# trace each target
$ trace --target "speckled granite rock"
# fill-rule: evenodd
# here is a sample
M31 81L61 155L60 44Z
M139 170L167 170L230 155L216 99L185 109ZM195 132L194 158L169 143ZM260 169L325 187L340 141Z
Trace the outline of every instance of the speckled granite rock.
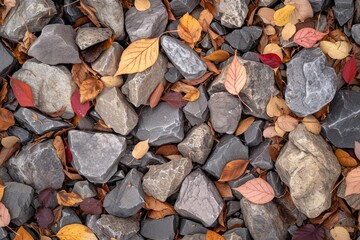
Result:
M244 23L248 13L248 8L247 4L245 0L220 0L220 4L216 5L217 9L217 13L220 18L221 22L222 25L229 28L240 28Z
M96 226L99 230L101 232L107 237L111 237L117 239L122 239L126 240L131 238L133 236L138 232L140 228L139 226L140 224L134 220L130 218L119 218L111 215L107 215L103 214L96 222Z
M116 72L119 65L120 59L121 56L124 50L122 46L118 43L117 42L113 42L111 46L100 55L96 60L96 61L91 64L92 69L99 73L100 75L105 76L113 76ZM122 80L122 76L118 76L121 77Z
M83 50L96 44L104 41L112 36L112 32L111 29L107 28L85 27L78 29L75 41L81 50Z

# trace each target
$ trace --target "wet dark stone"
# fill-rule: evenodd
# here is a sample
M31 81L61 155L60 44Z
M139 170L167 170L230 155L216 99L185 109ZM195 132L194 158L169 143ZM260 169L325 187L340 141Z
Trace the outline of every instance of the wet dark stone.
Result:
M141 222L141 227L140 234L144 237L149 239L158 240L173 240L175 237L179 222L179 217L176 215L172 215L161 219L146 219Z
M170 3L171 10L175 17L180 16L181 16L187 13L191 13L199 3L199 0L172 0Z
M278 172L273 171L269 171L267 174L267 182L271 185L274 190L275 194L276 197L280 197L284 195L285 193L285 186L283 182L281 181L280 176L276 173Z
M269 151L269 147L271 143L271 140L267 139L259 145L255 147L253 147L250 151L250 163L253 167L257 167L263 170L269 170L274 168L274 164L271 158Z
M0 65L0 76L3 77L7 76L17 63L17 61L10 52L3 44L4 43L0 42L0 60L1 58Z
M8 135L11 136L15 136L19 138L20 139L20 143L24 145L28 142L32 141L33 139L33 137L31 133L24 129L20 127L16 126L11 126L7 131Z
M201 224L188 219L183 218L183 219L180 220L179 233L181 235L191 235L201 233L205 234L207 231L207 229Z

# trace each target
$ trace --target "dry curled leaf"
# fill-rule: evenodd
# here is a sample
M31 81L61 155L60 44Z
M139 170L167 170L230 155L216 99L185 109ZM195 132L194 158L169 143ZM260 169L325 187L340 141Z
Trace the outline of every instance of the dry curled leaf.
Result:
M170 105L171 107L176 108L180 108L184 106L189 102L185 100L184 101L182 94L178 92L167 92L161 99Z
M298 120L295 118L289 115L282 115L277 119L276 123L282 130L286 132L290 132L294 130L297 126L298 124Z
M330 230L330 233L333 239L336 240L351 240L349 232L343 227L341 226L338 226L334 227L334 228Z
M200 13L200 16L198 20L198 21L200 24L202 28L202 31L207 32L212 21L214 16L213 16L209 10L205 9Z
M200 96L200 91L196 88L193 86L188 85L182 82L178 81L171 87L171 90L175 92L185 93L185 96L183 96L183 100L190 101L196 101Z
M19 142L21 140L18 137L14 136L8 136L1 139L1 145L5 148L12 148L15 144Z
M221 182L225 182L237 179L238 178L245 172L249 163L249 161L247 160L234 160L229 162L228 162L223 169L219 180L217 181Z
M328 54L331 58L341 60L345 58L349 55L350 50L352 49L352 45L349 43L345 41L338 41L334 43L329 41L325 41L324 39L324 41L320 41L320 45L319 46L322 51L326 54Z
M271 201L275 196L274 190L273 189L270 184L261 178L257 178L247 181L245 184L233 189L239 192L248 200L256 204L264 204Z
M274 21L275 25L280 26L285 26L290 20L292 13L295 9L295 7L291 5L287 5L282 8L278 9L280 10L275 11L274 16Z
M90 78L85 80L84 80L81 84L79 88L80 98L80 103L85 103L86 101L90 101L96 98L101 91L102 91L104 86L102 82L102 81L99 80L94 78Z
M169 215L173 215L176 214L176 211L175 211L173 206L170 204L166 202L162 202L158 200L151 196L145 195L145 199L144 197L145 203L144 208L149 211L147 215L150 218L155 219L159 219Z
M139 11L145 11L149 9L151 5L150 2L150 0L135 0L134 3L135 8Z
M271 25L267 25L264 29L265 30L263 30L265 34L269 36L275 34L276 34L276 32L275 28Z
M70 225L66 225L59 230L56 235L60 240L96 240L98 239L96 236L88 227L81 224L68 224Z
M240 121L236 130L235 135L235 136L239 136L240 135L246 131L248 130L248 129L255 120L255 118L251 116L252 117L248 117Z
M74 206L77 204L82 202L83 200L79 195L73 192L68 193L64 190L62 190L57 193L57 200L59 205L68 207L70 206Z
M286 104L284 99L281 98L276 96L272 96L270 99L269 103L268 103L266 108L266 112L269 117L278 117L285 114L290 114L291 112L289 108Z
M20 226L20 227L17 231L14 239L12 240L34 240L34 239L31 234L28 231L27 232L23 226ZM65 238L64 240L66 240Z
M222 62L227 60L230 56L230 55L227 51L221 50L217 50L208 55L204 57L204 59L209 60L215 62Z
M217 50L223 43L225 41L224 38L213 31L209 27L208 31L210 38L210 39L215 50Z
M141 141L136 144L132 152L132 156L136 159L140 159L145 156L149 149L149 139L143 141Z
M360 194L360 167L358 167L356 168L351 170L347 175L345 179L346 183L345 197L346 196L348 196L352 194Z
M4 204L0 202L0 227L5 227L9 225L11 220L10 214L9 211Z
M0 1L1 2L3 6L0 5L0 25L3 24L5 19L7 15L11 9L11 8L15 7L16 3L16 0L4 0Z
M21 144L19 143L17 143L10 148L2 148L0 151L0 166L4 164L14 153L18 151L18 149L20 149Z
M335 155L337 158L340 164L341 165L345 167L353 167L357 166L357 160L350 156L350 154L345 151L341 149L336 149L335 151Z
M12 112L4 108L0 108L0 131L5 131L10 127L14 125L15 125L15 121L14 116Z
M245 85L247 81L247 75L245 66L241 63L239 61L237 57L235 51L235 53L234 57L227 70L226 78L224 84L225 87L228 92L234 95L238 95Z
M319 135L321 131L321 127L320 123L317 118L312 115L310 115L303 118L302 122L308 131L314 134Z
M202 28L199 22L193 17L187 13L185 15L180 18L180 20L179 24L177 28L178 30L178 34L180 37L182 39L191 47L193 48L198 40L200 39L201 35Z

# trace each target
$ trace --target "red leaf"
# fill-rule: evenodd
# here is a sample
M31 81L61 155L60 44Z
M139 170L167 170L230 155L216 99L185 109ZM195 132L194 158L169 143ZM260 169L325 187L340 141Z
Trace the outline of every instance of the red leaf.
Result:
M328 33L323 33L316 30L312 28L303 28L297 32L294 37L294 42L306 48L310 48L314 46L318 40L322 39Z
M70 164L71 164L72 160L72 156L68 143L67 139L64 139L65 150L67 163Z
M98 215L102 213L102 204L101 200L99 200L92 198L86 198L88 199L84 199L80 204L80 208L84 213L92 215Z
M22 82L11 76L8 77L11 79L10 84L14 93L15 96L21 107L34 107L34 101L32 91L30 86L23 82Z
M184 106L189 102L185 100L183 100L182 94L178 92L167 92L161 99L169 104L171 107L176 108L180 108Z
M42 206L47 207L48 207L51 202L53 195L53 191L49 188L43 190L39 193L38 200L39 202Z
M86 116L87 112L90 108L90 102L88 101L84 102L86 103L81 104L80 100L80 96L79 89L76 89L76 90L73 94L71 98L71 103L73 110L76 114L78 117L82 118Z
M294 232L292 240L305 240L303 239L310 240L324 240L325 238L324 230L320 227L316 227L316 226L311 224L307 224L299 228Z
M53 223L54 217L53 212L48 208L41 207L36 210L36 212L35 217L39 226L42 228L46 228Z
M352 58L346 62L343 68L342 73L343 78L345 81L345 82L349 84L355 77L356 76L357 68L355 56L355 53Z
M273 189L270 184L261 178L257 178L247 181L245 184L233 189L239 192L248 200L256 204L263 204L269 202L274 198L275 194Z
M256 54L263 63L269 66L274 69L279 67L282 63L282 61L280 57L276 54L272 53L267 53L269 54Z

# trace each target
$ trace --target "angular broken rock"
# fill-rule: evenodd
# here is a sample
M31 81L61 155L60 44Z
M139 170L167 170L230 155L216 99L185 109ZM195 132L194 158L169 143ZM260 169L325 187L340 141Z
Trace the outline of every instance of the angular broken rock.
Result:
M184 217L200 222L206 227L210 227L215 225L224 205L223 200L213 182L199 169L197 169L187 176L183 182L180 191L180 193L174 206L177 213Z
M61 210L61 218L54 224L51 227L52 232L56 233L64 226L71 224L80 224L82 223L80 219L76 213L72 208L68 207L65 208Z
M140 232L142 236L148 238L146 239L160 240L158 239L165 240L171 240L175 239L175 235L176 235L179 222L179 217L176 215L172 215L161 219L146 219L141 222L141 230Z
M73 191L73 192L79 194L82 199L89 198L97 196L97 193L95 188L92 184L87 181L78 181L74 184Z
M289 188L291 196L296 207L303 213L310 218L315 218L331 206L331 192L334 185L340 174L341 168L336 157L329 146L321 136L310 133L303 124L299 124L296 129L289 134L289 140L282 149L279 156L276 161L276 169L282 180Z
M136 126L138 122L138 116L132 106L128 102L124 96L116 86L111 88L106 88L100 93L96 99L97 100L95 110L102 118L107 125L111 128L113 128L115 132L120 134L125 135L129 134Z
M250 153L250 158L249 156L250 164L255 168L259 168L263 170L269 170L274 168L274 164L272 160L270 155L269 148L271 144L271 139L267 139L259 145L255 147L251 148Z
M0 76L3 77L4 77L11 72L11 71L15 66L17 64L17 60L16 59L6 47L0 41L0 55L1 59L0 64Z
M221 0L219 4L216 4L217 12L218 16L220 17L221 23L224 26L230 28L240 28L244 23L248 13L248 8L247 4L245 0L228 0L226 1L222 1Z
M191 13L199 3L199 0L174 0L170 2L170 6L173 14L175 15L173 16L181 16L187 13Z
M159 165L155 165L151 166L148 172L144 175L143 182L143 187L146 194L155 198L163 202L165 202L168 197L179 190L182 182L187 175L191 172L192 168L192 164L190 159L186 158L180 158L182 159L172 161Z
M181 235L191 235L201 233L205 234L207 231L207 229L201 224L188 219L182 218L181 220L180 218L179 233Z
M112 33L111 29L107 28L86 27L83 28L79 28L77 32L76 38L75 40L80 49L83 50L96 44L102 42L111 37Z
M124 239L129 239L133 236L140 230L139 223L131 218L119 218L111 215L107 215L103 214L96 222L96 226L100 232L104 234L107 238Z
M244 135L244 139L245 141L247 146L252 147L259 145L263 140L262 131L264 126L264 122L261 120L255 120L245 132Z
M207 121L209 117L208 98L209 98L205 88L202 84L198 89L200 93L199 97L196 101L190 102L189 101L183 109L186 119L189 121L192 126L199 125Z
M58 157L55 149L52 140L48 140L34 145L30 143L24 147L22 149L18 155L11 157L7 163L7 167L10 175L15 181L27 184L33 186L37 192L47 188L57 189L61 188L65 177L60 159Z
M16 126L11 126L7 131L8 135L11 136L15 136L19 138L19 142L24 145L28 142L31 141L32 141L33 137L31 133L23 128Z
M90 181L94 183L106 183L117 170L117 165L127 146L125 138L111 133L98 133L86 132L75 130L68 131L69 148L71 152L73 160L72 159L72 164L76 170Z
M233 47L241 51L242 52L247 52L256 44L257 40L261 37L262 33L262 29L260 27L254 26L247 27L249 26L247 26L240 29L237 29L231 32L230 34L226 35L225 40Z
M120 58L124 50L122 46L118 43L117 42L113 42L111 46L100 55L96 60L96 61L91 64L92 69L99 73L100 75L105 76L112 76L115 74L119 64L120 60ZM118 76L121 77L122 80L122 76Z

